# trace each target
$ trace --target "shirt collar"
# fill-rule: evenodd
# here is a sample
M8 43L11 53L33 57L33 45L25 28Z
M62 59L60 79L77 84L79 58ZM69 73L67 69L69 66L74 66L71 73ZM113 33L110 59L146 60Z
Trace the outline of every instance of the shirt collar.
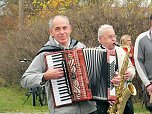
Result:
M102 45L99 46L103 49L110 50L108 49ZM115 50L115 46L112 50L114 51Z

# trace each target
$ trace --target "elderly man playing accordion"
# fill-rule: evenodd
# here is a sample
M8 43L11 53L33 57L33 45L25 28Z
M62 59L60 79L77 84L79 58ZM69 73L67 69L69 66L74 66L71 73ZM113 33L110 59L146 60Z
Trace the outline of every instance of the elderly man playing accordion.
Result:
M70 38L70 33L71 35L72 29L70 23L67 17L62 15L58 15L50 19L49 24L49 28L50 36L49 40L40 51L34 59L31 64L22 76L21 83L23 87L34 87L41 86L45 84L46 91L48 100L48 105L50 113L51 114L88 114L96 110L95 104L90 101L86 101L74 103L72 104L64 105L60 107L56 107L54 101L51 87L52 85L50 84L52 80L56 79L60 79L64 76L64 72L62 68L56 68L52 66L52 67L47 68L46 62L45 59L45 55L50 52L55 51L62 48L65 49L83 48L86 46L80 42L77 41ZM54 95L57 96L59 99L59 96L58 95Z

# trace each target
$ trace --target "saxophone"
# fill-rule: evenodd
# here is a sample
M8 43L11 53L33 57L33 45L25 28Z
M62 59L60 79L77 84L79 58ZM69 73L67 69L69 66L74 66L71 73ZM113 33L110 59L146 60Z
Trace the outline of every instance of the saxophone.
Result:
M136 95L137 91L136 93L136 89L134 85L130 82L128 83L126 88L124 88L125 78L124 80L124 75L128 67L129 59L129 57L130 51L128 51L125 56L125 57L123 61L122 67L119 73L120 77L121 75L121 80L119 86L116 86L116 97L117 95L116 103L112 105L110 105L110 107L108 109L107 113L110 114L123 114L125 106L127 101L131 95Z

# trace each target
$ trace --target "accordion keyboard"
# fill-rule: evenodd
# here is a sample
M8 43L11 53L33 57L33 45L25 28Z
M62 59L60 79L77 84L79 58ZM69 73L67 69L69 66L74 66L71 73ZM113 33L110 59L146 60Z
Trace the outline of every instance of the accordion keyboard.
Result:
M68 104L72 103L70 90L68 89L70 89L68 79L67 81L67 76L66 74L68 73L64 73L64 76L62 78L58 79L53 79L51 80L52 88L54 96L55 103L56 107L66 104ZM66 72L66 70L64 70L65 64L62 57L62 53L58 54L60 53L57 54L47 55L46 58L48 64L48 68L53 66L57 68L63 68L63 71Z

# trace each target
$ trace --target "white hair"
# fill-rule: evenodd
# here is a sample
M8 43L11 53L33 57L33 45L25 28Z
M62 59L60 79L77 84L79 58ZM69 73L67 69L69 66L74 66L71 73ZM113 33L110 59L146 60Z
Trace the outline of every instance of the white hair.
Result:
M100 38L103 34L104 34L105 30L110 28L114 29L113 28L111 25L105 24L103 25L101 25L98 30L98 42Z
M69 19L65 16L61 15L57 15L55 16L49 20L49 28L52 28L53 27L53 23L54 19L58 17L63 18L66 20L67 24L71 25L70 24Z

